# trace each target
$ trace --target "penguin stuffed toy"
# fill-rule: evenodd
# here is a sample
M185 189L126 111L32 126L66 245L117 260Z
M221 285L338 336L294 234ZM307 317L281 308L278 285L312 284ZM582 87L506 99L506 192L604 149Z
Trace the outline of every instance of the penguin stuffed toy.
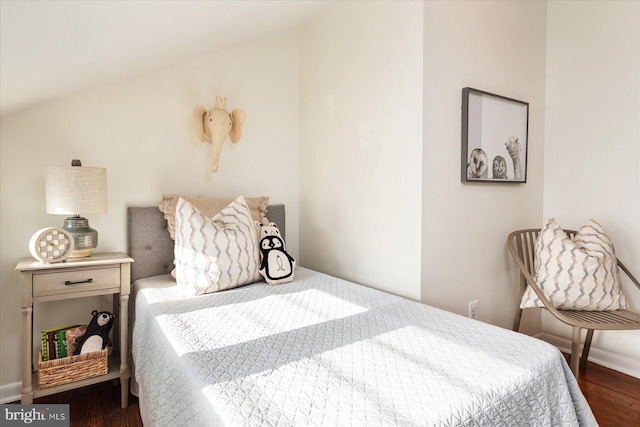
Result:
M83 336L76 339L77 346L74 355L83 354L103 350L107 345L111 346L112 344L109 338L109 333L112 327L114 319L117 317L117 314L104 311L99 312L93 309L92 313L93 317L87 327L86 331Z
M286 251L284 241L276 224L272 222L265 224L258 223L260 230L260 235L259 246L262 260L259 270L260 273L268 284L279 284L293 281L296 262Z

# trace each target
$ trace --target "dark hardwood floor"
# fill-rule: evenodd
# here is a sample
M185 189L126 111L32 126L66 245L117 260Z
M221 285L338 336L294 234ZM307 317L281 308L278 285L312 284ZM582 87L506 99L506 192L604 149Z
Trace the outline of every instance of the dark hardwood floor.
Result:
M588 362L586 369L580 371L578 383L590 406L599 425L603 427L625 427L640 426L640 379ZM568 361L569 356L564 354Z
M586 370L582 370L579 377L579 385L601 427L623 427L640 426L640 379L635 378L589 362ZM143 427L139 412L138 400L135 396L131 396L128 408L120 409L120 398L119 385L114 385L110 381L92 386L42 398L36 399L35 403L70 403L71 427Z
M128 407L124 409L120 408L120 389L119 380L115 386L113 382L109 381L102 383L66 392L35 399L34 403L41 404L54 403L70 404L70 427L143 427L137 398L130 394Z

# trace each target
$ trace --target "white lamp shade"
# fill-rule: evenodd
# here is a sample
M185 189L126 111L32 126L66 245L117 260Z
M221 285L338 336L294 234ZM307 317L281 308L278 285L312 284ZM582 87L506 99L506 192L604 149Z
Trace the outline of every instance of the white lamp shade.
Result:
M46 201L46 213L53 214L81 215L107 212L107 195L106 172L105 168L75 166L51 166L47 168L45 179Z

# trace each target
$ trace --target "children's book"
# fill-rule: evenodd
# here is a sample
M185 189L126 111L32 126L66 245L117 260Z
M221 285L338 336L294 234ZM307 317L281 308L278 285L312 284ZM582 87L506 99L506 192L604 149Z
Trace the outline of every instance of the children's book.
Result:
M42 361L53 360L60 357L66 357L67 351L60 347L66 347L66 344L65 331L80 325L68 325L66 326L42 331L41 336L43 348L42 349ZM60 339L65 342L65 344L60 344ZM61 352L65 354L65 356L60 356Z

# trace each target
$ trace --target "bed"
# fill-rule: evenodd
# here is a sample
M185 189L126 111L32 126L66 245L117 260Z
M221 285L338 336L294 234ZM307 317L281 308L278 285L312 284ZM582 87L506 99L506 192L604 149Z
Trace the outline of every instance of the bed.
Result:
M589 407L560 351L540 340L297 266L294 282L272 286L263 282L190 298L180 297L170 272L174 249L163 215L156 207L128 208L129 250L136 263L132 264L133 383L137 389L143 421L146 426L333 426L338 425L399 426L597 426ZM279 224L284 235L284 205L269 205L269 219Z

